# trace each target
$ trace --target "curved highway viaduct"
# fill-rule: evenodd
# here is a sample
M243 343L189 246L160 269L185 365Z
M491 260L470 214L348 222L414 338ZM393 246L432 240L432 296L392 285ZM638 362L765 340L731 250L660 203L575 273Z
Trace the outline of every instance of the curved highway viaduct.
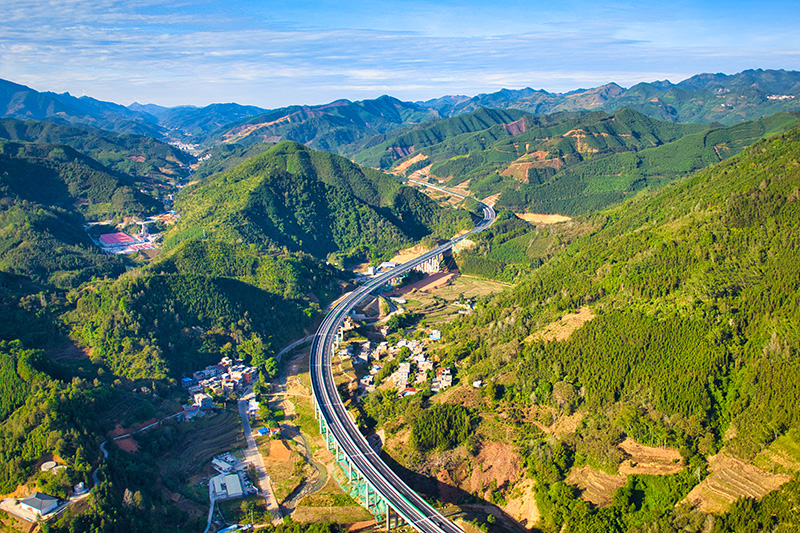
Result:
M331 357L341 339L340 329L346 316L360 301L395 277L409 271L418 265L448 250L470 234L484 230L494 222L496 214L490 206L482 203L484 218L473 230L412 260L374 278L351 293L329 312L313 339L310 364L312 386L316 414L320 424L320 429L329 447L348 474L349 480L364 504L379 519L385 516L387 531L390 527L392 514L422 533L464 533L461 529L446 519L420 496L406 485L382 460L366 441L344 406L335 384L331 364ZM455 196L464 197L459 194L420 182L414 182Z

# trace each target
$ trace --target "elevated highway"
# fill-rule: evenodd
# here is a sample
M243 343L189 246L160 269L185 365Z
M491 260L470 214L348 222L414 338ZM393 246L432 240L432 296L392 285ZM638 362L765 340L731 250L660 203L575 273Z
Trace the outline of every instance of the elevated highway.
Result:
M330 311L314 336L311 350L310 373L316 413L320 423L320 429L329 447L343 466L363 503L377 517L385 517L387 529L390 529L392 514L422 533L464 533L461 529L446 519L420 496L406 485L382 460L366 441L344 406L335 384L331 364L331 358L340 339L340 329L346 316L359 302L394 278L411 270L416 266L450 249L470 234L482 231L494 222L496 215L492 207L481 203L484 217L471 231L416 258L374 278L351 293ZM463 198L460 194L420 182L414 182Z

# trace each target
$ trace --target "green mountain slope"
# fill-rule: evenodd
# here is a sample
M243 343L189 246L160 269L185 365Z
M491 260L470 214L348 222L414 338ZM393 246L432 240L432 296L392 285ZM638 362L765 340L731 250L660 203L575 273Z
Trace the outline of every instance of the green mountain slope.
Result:
M764 137L782 132L800 123L800 113L779 113L768 117L727 127L719 127L688 135L667 144L643 150L609 154L605 157L592 157L565 168L538 182L530 179L528 184L514 184L504 189L498 201L499 205L518 211L572 215L591 212L620 201L636 193L645 187L658 187L674 179L723 160L738 153L746 146Z
M86 127L82 128L41 121L6 119L0 119L0 139L20 142L42 144L61 144L69 146L80 152L117 171L145 178L150 178L158 180L183 178L189 175L188 165L194 162L194 157L187 153L149 137L129 134L118 134Z
M353 150L359 143L407 124L421 122L435 116L431 111L409 102L403 102L387 95L376 99L354 102L339 100L321 106L293 106L270 111L242 122L228 125L210 135L199 137L195 141L208 146L223 143L236 143L248 145L263 142L297 141L314 149L343 154Z
M800 367L796 355L800 349L799 313L800 267L796 259L800 250L800 127L785 134L758 142L739 155L653 193L641 195L617 207L550 231L569 241L512 290L491 299L450 327L445 355L458 360L459 373L467 380L486 379L501 388L494 398L509 416L503 420L537 484L537 500L546 530L595 531L626 531L654 523L672 523L690 516L690 509L674 505L705 476L706 460L722 448L749 461L778 438L800 430ZM609 508L591 509L563 481L571 466L592 465L613 471L624 458L615 445L627 435L647 445L677 447L690 467L677 474L659 479L638 475L616 494ZM585 415L575 432L559 441L533 427L527 414L549 409L564 415L579 409ZM596 315L565 340L542 340L546 325L583 305ZM735 512L753 515L758 509L749 506ZM569 235L578 224L584 227L583 235ZM781 510L783 520L797 521ZM784 489L796 495L796 484Z
M707 127L699 125L683 125L651 119L635 111L621 110L611 116L601 111L562 113L540 116L517 112L482 109L475 112L423 125L412 131L404 133L356 155L355 160L370 163L379 163L387 168L397 162L424 156L424 161L414 165L433 164L430 173L455 185L468 179L480 181L491 177L495 182L502 176L525 182L532 180L537 181L559 169L599 155L624 151L633 151L673 141L686 134L701 131Z
M90 278L118 274L122 268L120 260L103 254L93 245L82 228L86 221L154 213L161 206L155 200L134 188L133 178L111 171L99 163L64 145L26 144L0 141L0 188L2 199L0 214L0 270L31 277L34 281L62 286L72 286Z
M92 350L93 358L105 364L116 374L135 379L177 377L218 361L221 353L235 354L237 346L255 337L262 353L252 364L260 367L283 346L303 336L320 307L310 300L327 302L339 293L333 269L308 256L297 254L264 255L254 253L248 246L193 241L180 246L170 257L136 276L124 276L115 281L93 285L81 292L76 309L69 317L73 338ZM242 351L241 355L250 361L252 355Z
M347 254L368 254L377 257L430 234L443 235L469 223L467 214L442 209L422 194L377 171L359 167L341 157L308 149L296 143L284 142L232 169L185 190L175 204L183 215L175 231L167 236L165 243L168 248L181 241L206 235L224 241L300 250L322 258L335 252Z
M431 148L449 141L448 145L458 144L458 152L463 154L473 150L485 149L487 145L500 138L509 136L513 130L509 125L530 116L522 112L511 110L503 111L483 108L474 112L447 119L427 122L412 128L408 131L394 132L387 135L388 139L362 150L353 156L354 161L360 164L389 170L396 163L420 152L429 157L443 149ZM463 134L481 132L471 136Z

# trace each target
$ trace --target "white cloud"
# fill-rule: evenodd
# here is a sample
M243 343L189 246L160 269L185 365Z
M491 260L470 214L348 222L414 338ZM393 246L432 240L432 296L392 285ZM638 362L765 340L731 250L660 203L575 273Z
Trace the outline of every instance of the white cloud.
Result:
M800 68L800 37L779 26L770 32L753 30L737 36L720 30L722 22L699 19L691 9L666 20L659 9L620 9L620 4L565 3L571 10L535 10L529 2L509 1L506 12L476 2L355 2L355 6L371 10L353 13L325 11L328 3L299 2L296 10L284 10L283 6L230 0L223 3L187 1L178 4L152 0L63 0L59 1L23 0L7 4L0 25L0 77L46 90L85 92L96 97L126 103L136 100L172 105L234 100L270 107L295 103L364 98L386 93L409 99L427 99L450 93L471 94L527 86L558 92L615 81L622 85L667 78L676 81L702 71L734 72L750 67Z

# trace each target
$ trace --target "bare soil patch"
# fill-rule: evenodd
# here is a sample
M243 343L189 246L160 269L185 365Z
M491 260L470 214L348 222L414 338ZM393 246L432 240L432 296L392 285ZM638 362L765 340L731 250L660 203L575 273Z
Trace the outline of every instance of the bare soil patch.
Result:
M578 411L570 415L559 414L558 410L552 407L546 406L532 406L529 415L530 421L545 433L553 435L558 439L562 439L566 436L575 432L585 415L583 411ZM548 413L552 420L549 425L541 424L539 415Z
M483 202L484 203L492 207L496 204L497 200L499 199L500 193L498 193L487 197L482 200Z
M535 482L530 479L525 479L516 486L515 486L503 510L510 515L522 525L529 528L539 521L540 515L535 499Z
M546 326L541 330L529 336L526 341L541 339L547 341L562 341L568 339L574 331L578 329L587 322L593 319L595 315L593 311L587 307L580 307L576 313L569 313L564 315Z
M515 213L516 216L532 224L542 224L547 225L570 221L571 217L555 214L525 213Z
M129 453L136 453L138 450L138 443L131 437L127 437L122 439L116 440L114 442L118 448Z
M627 438L617 446L624 451L628 457L619 467L619 473L626 475L640 474L663 475L670 475L680 472L684 467L682 457L678 449L670 448L650 447L639 444L631 438Z
M620 474L609 474L596 469L588 465L585 465L579 468L573 468L567 477L566 482L576 487L582 491L581 496L583 499L601 507L610 505L617 489L625 485L627 477Z
M527 161L529 162L513 162L504 170L500 174L501 176L508 177L512 177L516 180L525 183L529 183L528 175L528 171L534 166L533 162Z
M416 290L424 292L428 292L448 284L459 275L459 271L452 271L450 272L441 272L434 274L427 275L420 281L395 289L388 294L392 296L408 294Z
M457 471L454 476L454 480L458 482L459 478L466 477L458 484L462 488L471 492L478 492L483 499L491 500L491 486L495 486L499 489L507 488L521 477L522 471L522 460L512 445L506 443L494 441L486 441L482 443L480 451L472 462L472 470L465 476L463 471Z
M403 173L409 167L414 164L427 158L424 154L418 153L413 157L403 162L395 167L394 171L396 172Z
M270 443L269 462L282 462L292 460L292 451L288 447L283 440L271 440Z
M753 465L727 454L723 451L715 456L709 458L709 469L712 473L692 490L683 501L699 508L702 512L721 513L729 509L730 505L737 500L744 497L759 499L778 488L790 480L791 476L784 474L771 474Z
M392 262L396 262L401 264L407 262L428 251L430 249L422 244L417 244L417 245L401 250L391 259Z

